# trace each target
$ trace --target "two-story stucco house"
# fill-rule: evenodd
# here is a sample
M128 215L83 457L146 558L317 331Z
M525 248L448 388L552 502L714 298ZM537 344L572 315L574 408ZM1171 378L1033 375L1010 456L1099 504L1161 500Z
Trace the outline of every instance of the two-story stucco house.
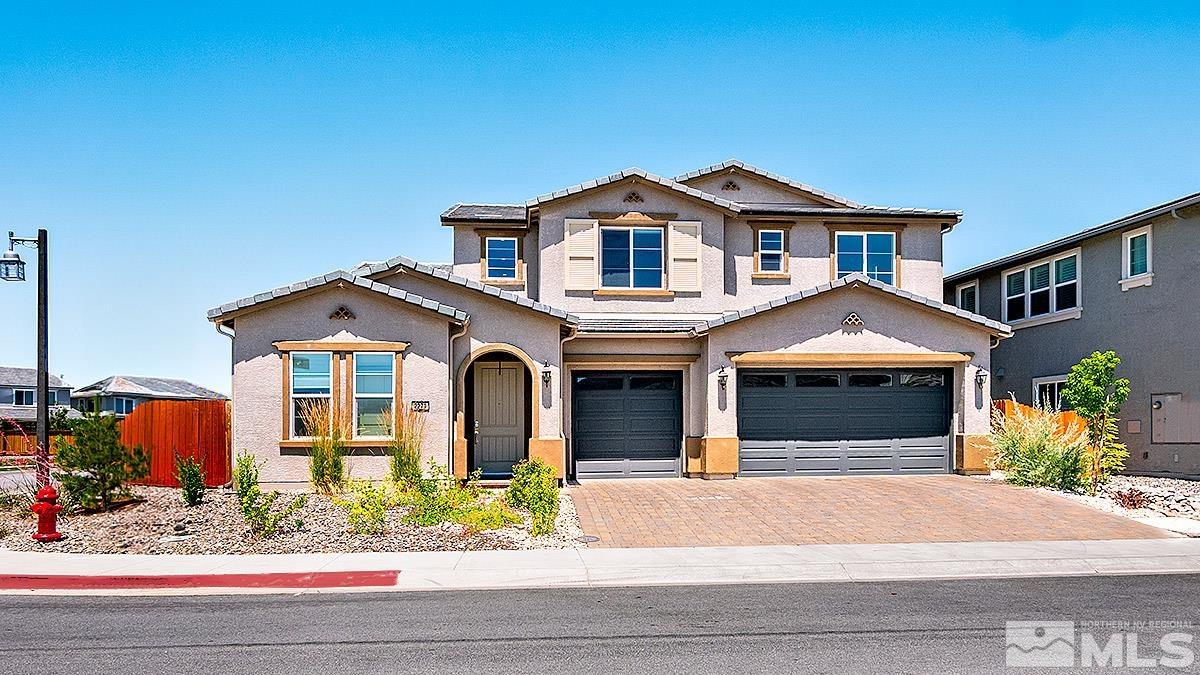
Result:
M989 350L1011 331L1002 322L942 304L942 239L962 218L958 211L867 206L734 160L669 179L634 168L511 205L456 204L441 216L442 225L453 229L453 264L433 266L398 256L268 291L210 310L208 318L233 339L233 445L265 459L264 481L305 481L309 429L297 411L311 398L330 402L352 418L355 474L383 475L386 460L378 456L400 410L425 411L427 435L423 453L463 476L476 469L501 478L521 459L538 456L572 478L759 476L950 472L961 464L954 455L989 430Z
M1015 334L992 351L992 396L1015 396L1020 403L1047 402L1062 407L1060 396L1070 367L1095 350L1115 350L1123 361L1118 374L1131 380L1131 396L1121 411L1120 436L1131 452L1127 468L1132 473L1200 477L1200 382L1195 375L1200 352L1200 311L1191 292L1198 280L1197 251L1200 247L1200 193L1195 193L948 276L945 285L945 301L967 311L976 312L1011 325Z

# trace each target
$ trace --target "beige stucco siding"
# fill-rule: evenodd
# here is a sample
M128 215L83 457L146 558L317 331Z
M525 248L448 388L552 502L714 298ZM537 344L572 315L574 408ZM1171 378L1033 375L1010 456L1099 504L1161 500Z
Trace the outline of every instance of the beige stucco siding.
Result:
M411 400L430 400L423 457L445 463L447 455L447 432L448 386L446 377L448 320L427 311L357 288L329 288L301 298L265 307L236 318L234 345L232 448L234 452L249 451L264 463L260 478L266 482L307 481L309 465L305 456L282 454L279 447L283 424L282 357L271 343L282 340L318 340L337 336L338 341L368 340L409 342L403 358L402 402L406 407ZM348 458L351 477L376 478L386 475L386 460L382 457L355 456ZM341 305L355 313L355 320L332 320L327 317Z
M619 184L588 192L578 197L549 203L540 208L540 282L539 297L541 301L569 312L638 312L653 313L676 312L717 312L723 303L723 270L724 220L723 212L704 203L657 186L641 182ZM624 296L594 297L591 291L567 291L563 289L564 269L564 221L568 218L589 218L591 212L614 212L625 213L632 211L651 213L675 213L675 220L701 221L701 292L679 292L673 297L633 298ZM625 203L624 198L630 191L636 191L645 201L637 203Z
M823 205L820 201L807 196L797 190L793 190L761 177L738 171L721 171L702 177L687 181L688 185L700 190L732 201L746 203L779 203ZM723 190L726 183L731 180L738 186L738 190Z
M983 434L989 429L990 395L975 386L975 372L988 370L990 336L985 329L947 318L875 291L847 287L757 315L714 329L708 334L706 348L706 378L709 395L706 402L707 436L732 437L736 435L737 421L734 365L728 353L749 351L910 353L915 352L972 352L971 362L955 367L955 413L952 426L953 433ZM866 325L857 331L845 328L841 322L852 311L858 313ZM717 375L722 366L730 376L728 388L723 390L717 385Z
M544 438L561 437L562 419L559 402L561 389L560 320L491 296L444 281L413 273L401 273L377 279L384 283L447 303L466 312L470 317L466 335L455 340L450 372L456 374L462 362L473 352L494 343L510 344L521 349L538 367L533 376L539 380L540 395L537 436ZM544 367L551 370L551 382L548 388L540 383L541 371Z

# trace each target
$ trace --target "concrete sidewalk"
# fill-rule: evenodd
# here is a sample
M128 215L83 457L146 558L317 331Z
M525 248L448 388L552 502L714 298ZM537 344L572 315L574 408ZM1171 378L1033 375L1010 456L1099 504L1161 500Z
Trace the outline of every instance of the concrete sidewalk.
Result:
M609 549L269 555L216 555L210 556L54 554L0 551L0 577L7 577L9 589L0 593L171 594L261 592L304 592L627 586L695 584L875 581L923 579L1183 573L1200 573L1200 539L1175 538L1146 540L1066 541L680 548ZM164 588L161 582L146 588L121 588L119 579L194 575L298 574L381 571L396 571L396 585L336 588ZM38 590L37 578L62 575L104 576L104 590ZM29 577L29 589L12 586L19 577Z

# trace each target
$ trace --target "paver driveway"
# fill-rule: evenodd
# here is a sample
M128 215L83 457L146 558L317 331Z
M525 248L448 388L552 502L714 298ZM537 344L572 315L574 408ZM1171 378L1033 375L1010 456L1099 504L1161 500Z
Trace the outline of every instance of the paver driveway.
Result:
M921 476L738 478L733 480L657 479L591 481L569 487L585 533L601 538L591 546L616 547L724 546L842 543L883 543L1066 540L1153 538L1171 536L1161 530L1078 504L1060 496L962 476Z

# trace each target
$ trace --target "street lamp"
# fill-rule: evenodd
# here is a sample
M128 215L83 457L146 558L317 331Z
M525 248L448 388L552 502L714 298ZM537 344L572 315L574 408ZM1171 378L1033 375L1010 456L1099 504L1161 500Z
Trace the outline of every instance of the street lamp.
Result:
M36 405L37 427L36 482L39 489L49 484L49 387L48 364L48 317L47 230L39 229L36 237L17 237L13 231L9 232L9 249L0 256L0 281L25 281L25 263L14 250L15 245L23 245L38 250L37 325L37 382Z

